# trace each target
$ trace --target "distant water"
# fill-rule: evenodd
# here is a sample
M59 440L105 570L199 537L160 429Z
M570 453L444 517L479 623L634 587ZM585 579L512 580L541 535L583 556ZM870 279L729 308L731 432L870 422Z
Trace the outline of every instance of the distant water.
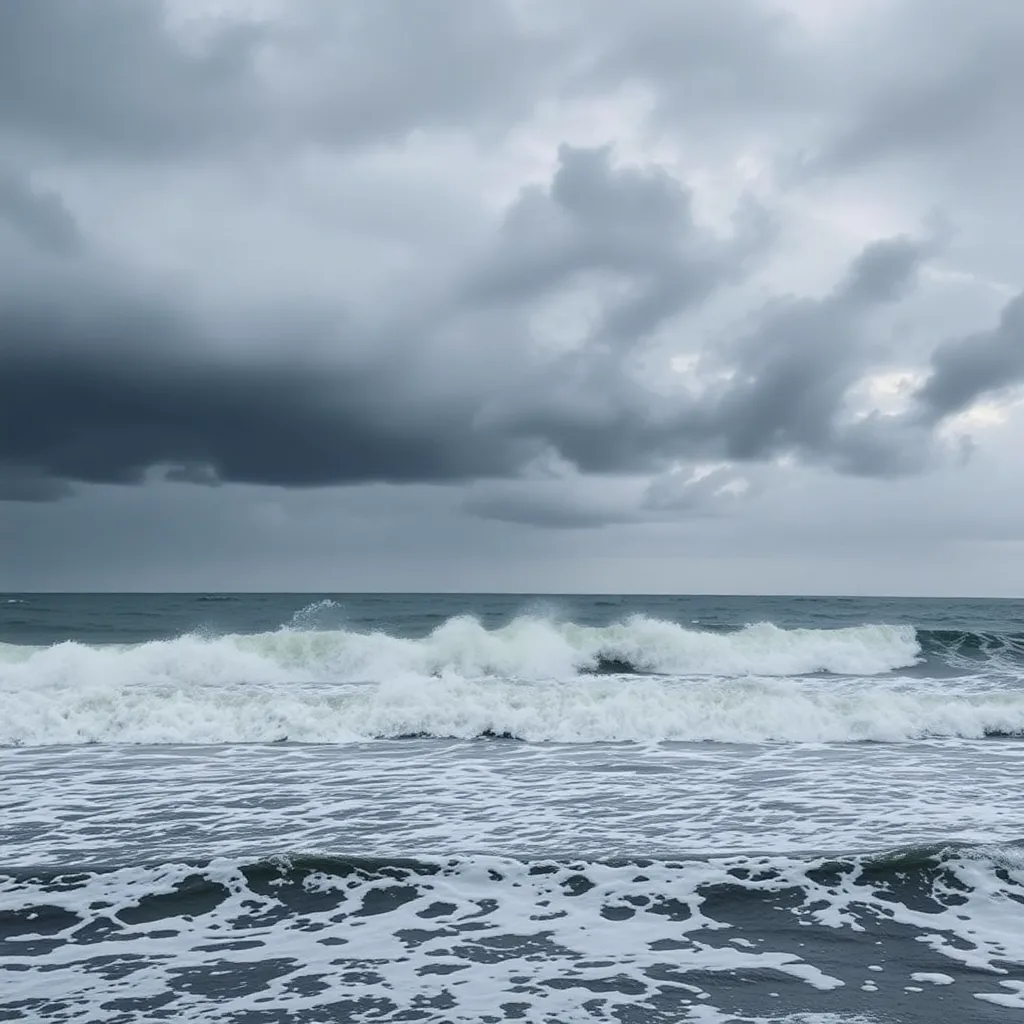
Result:
M815 598L423 595L8 595L0 599L0 1021L457 1022L998 1021L1020 1019L1024 1000L1024 602Z

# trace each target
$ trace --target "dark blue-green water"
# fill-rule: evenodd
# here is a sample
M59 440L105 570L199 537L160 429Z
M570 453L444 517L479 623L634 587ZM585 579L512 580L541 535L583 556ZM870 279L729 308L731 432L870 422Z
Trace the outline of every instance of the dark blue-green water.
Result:
M487 628L500 627L520 615L541 615L590 626L605 625L634 614L708 628L729 628L766 620L784 628L830 628L874 623L907 624L923 630L954 630L996 634L1024 634L1024 600L826 597L666 596L453 594L19 594L0 595L0 642L47 645L71 638L86 643L128 643L171 638L188 632L259 633L290 625L384 631L403 636L423 636L452 617L473 615Z

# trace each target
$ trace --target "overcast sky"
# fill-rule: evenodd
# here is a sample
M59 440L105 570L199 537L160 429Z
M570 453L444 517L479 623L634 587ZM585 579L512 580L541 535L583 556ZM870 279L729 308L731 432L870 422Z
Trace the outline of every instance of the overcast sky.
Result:
M1024 595L1024 131L1024 2L1008 0L349 0L338 5L309 0L38 0L0 3L0 589L429 590Z

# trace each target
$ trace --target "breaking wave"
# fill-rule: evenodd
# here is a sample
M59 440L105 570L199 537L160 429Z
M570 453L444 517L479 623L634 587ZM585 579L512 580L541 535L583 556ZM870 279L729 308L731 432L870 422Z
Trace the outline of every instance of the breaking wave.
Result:
M215 636L193 635L133 645L90 646L72 642L37 648L0 644L0 745L298 743L346 743L412 737L467 739L498 737L534 742L899 742L932 738L1024 735L1024 690L975 675L965 679L911 679L896 673L940 657L947 667L1014 653L1014 639L955 633L919 634L910 626L867 625L840 629L783 629L766 622L731 631L700 630L641 616L600 628L525 615L492 631L470 617L452 618L423 638L402 638L385 633L303 628L296 623L271 633Z
M898 742L931 738L1024 735L1024 691L977 691L804 680L755 679L677 680L614 678L545 683L484 680L411 678L378 685L289 683L283 684L61 687L0 693L0 745L265 743L269 742L340 743L415 737L462 739L497 737L556 743L709 741L741 743L774 742Z
M285 681L385 682L404 675L543 680L575 678L582 674L609 672L675 675L746 676L793 676L822 672L853 675L875 675L916 664L921 650L913 627L873 625L836 629L783 629L765 622L727 633L688 629L675 623L636 615L620 623L602 627L588 627L536 617L521 617L498 629L487 630L473 617L452 618L425 637L416 639L391 636L386 633L284 628L270 633L208 637L194 635L134 645L92 647L70 642L39 649L0 644L0 685L29 678L34 685L104 681L180 683Z

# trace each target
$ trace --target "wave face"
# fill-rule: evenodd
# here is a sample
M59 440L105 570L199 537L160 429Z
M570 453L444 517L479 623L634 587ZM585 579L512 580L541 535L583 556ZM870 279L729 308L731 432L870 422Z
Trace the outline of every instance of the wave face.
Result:
M535 742L894 742L944 737L1016 736L1024 733L1024 690L979 673L979 666L1007 669L1022 646L1012 638L949 632L917 633L911 626L869 625L831 629L783 629L766 622L732 630L697 629L638 615L608 626L585 626L529 615L490 631L470 616L450 619L423 638L405 638L378 632L290 627L253 635L193 636L129 645L58 644L47 647L0 645L0 745L294 742L341 743L415 736L459 739L498 737ZM934 666L949 678L927 679Z

